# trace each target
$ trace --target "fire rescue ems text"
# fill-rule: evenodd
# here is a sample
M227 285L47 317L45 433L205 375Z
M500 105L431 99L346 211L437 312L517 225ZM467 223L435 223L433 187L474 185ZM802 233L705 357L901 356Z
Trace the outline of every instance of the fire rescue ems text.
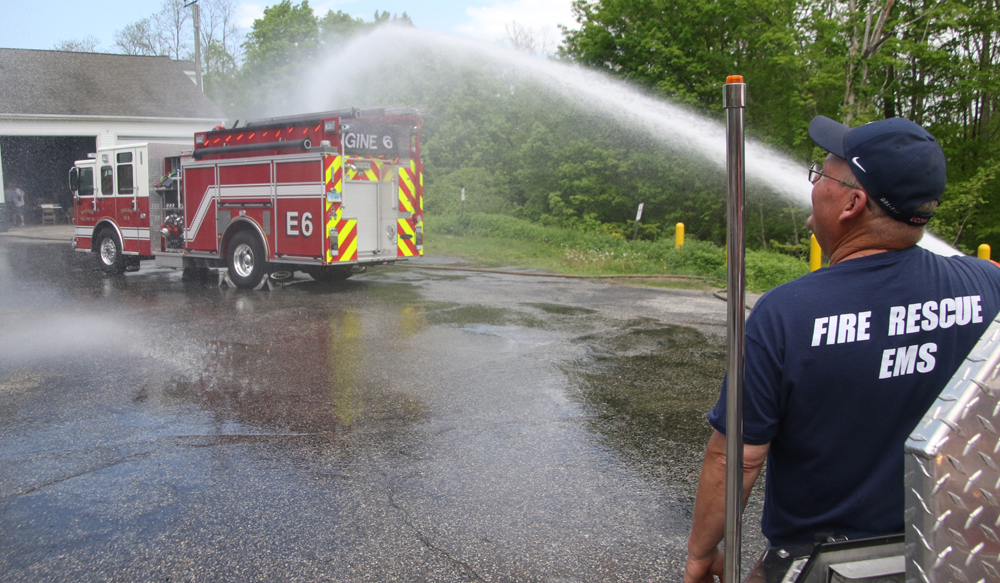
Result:
M939 328L947 328L983 322L980 295L940 299L900 306L894 306L889 309L887 336L905 336L923 331L929 332ZM867 341L871 339L871 310L857 313L840 314L815 319L811 346L831 345ZM927 373L933 370L936 363L934 355L937 351L937 343L929 343L889 348L883 351L879 372L880 379L918 373Z

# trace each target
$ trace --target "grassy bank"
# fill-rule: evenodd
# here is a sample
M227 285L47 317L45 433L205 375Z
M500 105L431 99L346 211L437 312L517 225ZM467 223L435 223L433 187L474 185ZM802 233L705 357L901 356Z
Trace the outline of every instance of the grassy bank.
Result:
M425 254L459 256L486 267L506 267L513 266L586 276L630 274L653 275L692 275L706 278L705 286L724 287L726 277L725 250L710 243L688 237L683 247L675 250L673 238L651 241L629 241L625 235L608 230L587 232L537 224L504 215L468 214L462 216L429 217L425 223L426 235ZM747 251L747 289L761 292L807 273L808 263L788 255L762 251ZM690 286L673 282L672 286Z

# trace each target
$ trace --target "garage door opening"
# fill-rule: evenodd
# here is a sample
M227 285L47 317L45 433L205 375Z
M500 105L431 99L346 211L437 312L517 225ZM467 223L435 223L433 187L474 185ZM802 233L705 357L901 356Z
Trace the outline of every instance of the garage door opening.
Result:
M68 172L75 160L86 159L88 153L96 152L96 137L24 136L0 136L0 156L2 160L2 175L6 183L16 183L25 193L26 222L38 225L41 221L41 204L56 204L61 206L62 210L71 212L72 195L68 188Z

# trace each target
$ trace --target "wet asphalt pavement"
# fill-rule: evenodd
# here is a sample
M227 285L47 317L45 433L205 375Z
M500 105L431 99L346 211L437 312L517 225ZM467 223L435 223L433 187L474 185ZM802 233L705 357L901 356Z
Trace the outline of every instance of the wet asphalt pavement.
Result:
M302 276L273 293L222 289L213 281L183 281L179 272L143 263L143 270L118 278L104 278L66 245L3 239L0 253L0 581L457 581L680 581L701 454L710 431L703 414L715 401L725 365L725 304L708 292L639 288L587 281L391 267L328 286ZM759 551L759 498L756 494L746 516L745 555Z

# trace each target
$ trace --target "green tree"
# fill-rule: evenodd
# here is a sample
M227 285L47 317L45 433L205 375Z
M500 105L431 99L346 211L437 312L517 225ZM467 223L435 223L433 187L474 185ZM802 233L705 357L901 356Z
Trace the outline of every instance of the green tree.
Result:
M577 30L564 29L564 44L560 51L562 56L605 71L622 78L653 89L661 95L697 106L706 111L720 115L721 86L728 75L742 74L747 82L749 97L754 104L768 105L747 110L747 121L764 140L774 144L794 145L805 130L800 115L792 115L812 100L807 93L809 76L808 62L798 49L807 39L797 26L798 3L793 0L736 0L677 2L666 0L604 0L598 3L576 0L572 7L581 27Z
M359 34L369 31L379 26L390 24L412 26L413 24L410 18L405 12L398 16L384 11L375 11L372 22L367 22L359 17L354 17L342 11L335 12L331 10L319 20L320 38L323 46L329 49L341 46Z
M305 69L313 62L319 47L318 22L307 0L295 6L288 0L283 0L278 4L265 8L263 17L254 21L243 45L245 60L238 74L230 85L228 93L230 100L227 109L231 116L244 119L264 117L270 111L287 111L295 105L297 96L306 89Z
M236 0L199 0L200 14L201 41L204 65L203 70L207 81L215 75L221 79L231 79L235 74L242 57L239 39L241 35L240 30L236 23Z
M301 96L307 93L310 79L308 72L319 65L322 58L357 34L386 23L411 24L409 17L405 14L398 16L376 11L373 22L366 22L342 12L330 11L320 19L315 15L307 0L295 5L289 0L282 1L265 9L263 17L255 21L243 44L244 60L238 73L217 92L230 116L242 119L260 118L281 112L290 113L297 107Z
M318 46L318 23L307 0L296 6L291 4L291 0L283 0L278 4L264 9L264 17L255 20L244 44L246 65L251 71L269 69L273 72L280 69L295 66L314 57Z
M823 155L807 137L808 120L820 113L853 125L901 115L924 125L938 138L949 160L949 183L938 218L930 227L958 237L958 244L973 246L993 236L992 246L1000 244L992 227L1000 222L1000 185L986 177L1000 158L996 137L999 129L995 114L1000 86L1000 0L762 0L676 3L665 0L575 0L573 7L581 28L565 31L562 56L645 86L669 98L683 100L710 114L719 115L719 89L726 74L742 73L748 85L747 123L750 134L805 160ZM761 226L761 242L767 241L771 230L766 217Z

